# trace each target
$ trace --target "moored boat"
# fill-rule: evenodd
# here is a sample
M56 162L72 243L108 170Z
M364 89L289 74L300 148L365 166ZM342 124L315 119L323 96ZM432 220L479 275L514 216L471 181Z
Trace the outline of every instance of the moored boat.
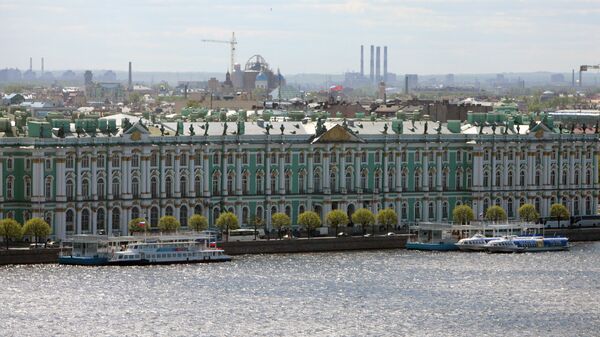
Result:
M412 234L406 244L406 249L413 250L438 251L448 251L457 250L456 240L452 235L452 225L449 224L425 222L409 229Z
M558 251L568 250L570 247L568 238L562 237L557 237L547 238L539 236L529 237L521 237L507 236L489 242L484 246L488 252L495 253L535 252Z
M107 238L102 236L86 235L74 235L68 241L72 248L68 250L61 250L58 260L58 264L69 265L85 265L92 266L107 265L109 258L109 247Z
M490 241L499 239L499 237L487 237L479 233L477 233L471 237L467 238L460 239L456 244L459 250L464 251L485 251L486 249L485 245Z

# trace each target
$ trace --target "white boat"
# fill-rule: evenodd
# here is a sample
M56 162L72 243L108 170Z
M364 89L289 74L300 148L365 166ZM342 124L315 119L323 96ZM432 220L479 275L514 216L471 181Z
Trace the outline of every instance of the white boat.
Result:
M191 263L216 262L221 262L230 261L232 258L225 254L223 250L212 246L209 241L203 238L183 237L178 238L148 238L138 242L130 243L125 250L114 252L108 262L109 265L141 265L164 264Z
M569 245L568 238L562 237L545 238L540 236L524 237L506 236L489 242L485 245L486 251L493 253L503 253L526 252L560 251L569 249Z
M486 244L493 240L501 239L498 237L487 237L479 233L478 233L469 238L460 239L455 245L462 251L486 251Z

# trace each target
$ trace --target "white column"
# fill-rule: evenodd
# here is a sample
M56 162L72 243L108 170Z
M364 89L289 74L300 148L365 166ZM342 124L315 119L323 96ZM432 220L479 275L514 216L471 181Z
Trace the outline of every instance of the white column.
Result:
M330 193L330 152L331 150L328 146L327 148L323 153L323 180L322 178L323 184L323 192L327 194Z
M437 174L436 181L436 187L437 191L442 191L444 186L442 186L442 175L443 171L442 166L442 147L438 148L438 152L436 154L436 176Z
M211 182L211 179L209 173L210 168L209 163L209 154L208 149L209 148L205 147L203 153L202 174L203 172L203 196L205 197L209 197L210 193L209 186Z
M181 197L180 180L181 179L180 174L180 162L182 154L179 148L177 148L175 152L174 174L174 182L173 180L174 187L174 197L177 198Z
M269 148L267 148L267 152L266 150L264 157L265 163L265 177L263 177L267 180L265 181L266 185L265 192L268 196L272 193L271 188L271 167L270 169L271 161L271 156L276 155L272 153L269 152L271 152Z
M312 147L309 152L307 154L307 190L308 194L313 193L314 182L313 178L314 174L313 159Z
M187 184L188 182L188 187L189 195L193 197L197 196L196 195L195 186L195 176L196 178L195 169L195 164L196 154L195 150L192 146L189 151L188 164L188 173L189 171L188 179ZM188 218L189 220L189 215Z
M429 152L430 150L426 144L425 149L422 153L423 164L422 181L423 190L428 192L429 188L429 178L428 180L429 174Z
M381 157L384 163L383 166L382 178L383 180L383 192L389 192L388 179L389 161L393 159L388 156L388 152L389 150L387 144L384 146L384 150Z
M165 151L163 147L160 151L160 178L159 176L160 184L160 194L161 198L165 198L166 196L166 183L165 185L166 172L165 163L166 165L165 156Z
M362 153L361 155L362 150L359 146L354 153L354 162L355 160L353 174L354 172L355 191L362 191L361 184L361 159Z
M285 152L283 150L279 152L278 164L279 162L279 177L278 175L279 183L279 194L284 195L285 195L285 165L284 167Z
M396 180L396 192L400 193L402 189L401 178L402 173L401 160L402 149L398 149L400 150L395 152L395 160Z

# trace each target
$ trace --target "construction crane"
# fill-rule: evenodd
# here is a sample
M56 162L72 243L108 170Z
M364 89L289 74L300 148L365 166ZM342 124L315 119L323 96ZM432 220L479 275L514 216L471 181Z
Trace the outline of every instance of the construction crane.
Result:
M580 66L579 77L579 85L581 88L582 84L582 72L587 71L591 69L600 69L600 65L582 65Z
M229 68L230 73L233 73L235 60L235 53L237 41L236 41L234 32L232 32L232 36L230 41L225 40L204 39L203 38L202 42L219 43L225 43L230 44L230 70Z

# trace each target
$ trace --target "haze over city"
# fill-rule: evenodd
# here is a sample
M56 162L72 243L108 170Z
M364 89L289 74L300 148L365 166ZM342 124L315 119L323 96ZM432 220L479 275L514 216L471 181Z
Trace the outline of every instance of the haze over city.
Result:
M238 42L236 62L243 64L252 55L261 54L287 74L304 73L325 73L336 74L359 69L359 45L387 45L389 49L389 68L391 72L428 74L551 71L567 72L581 64L597 62L600 47L592 38L600 33L597 21L600 9L594 8L594 1L407 1L318 1L302 0L291 2L263 1L125 1L25 1L5 0L0 5L0 22L4 23L0 44L6 47L0 56L0 67L28 68L30 55L36 60L45 56L47 70L62 69L103 69L126 70L127 61L133 60L137 71L200 71L225 72L229 65L228 45L202 43L202 39L228 40L234 31Z

